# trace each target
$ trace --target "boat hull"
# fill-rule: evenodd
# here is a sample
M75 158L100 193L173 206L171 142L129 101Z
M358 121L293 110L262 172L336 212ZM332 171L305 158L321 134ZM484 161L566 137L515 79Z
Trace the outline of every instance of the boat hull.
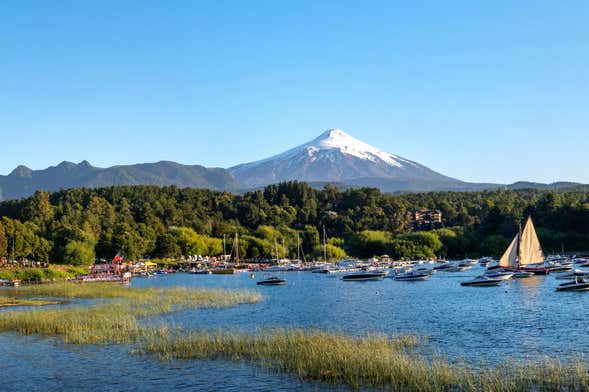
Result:
M480 287L499 286L503 280L497 279L487 279L489 280L479 281L473 281L461 282L461 286Z
M582 284L577 284L573 285L561 286L556 288L556 291L585 291L589 290L589 283L584 283Z
M265 281L261 281L256 283L257 285L270 286L276 286L283 285L287 282L285 281L275 281L271 282Z
M377 273L373 274L365 273L363 274L352 274L344 276L340 279L343 281L374 281L383 280L385 275L384 273Z

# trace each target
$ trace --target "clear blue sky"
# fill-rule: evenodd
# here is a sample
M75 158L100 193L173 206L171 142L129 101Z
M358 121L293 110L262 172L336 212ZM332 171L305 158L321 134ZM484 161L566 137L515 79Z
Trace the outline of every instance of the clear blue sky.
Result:
M98 166L165 160L224 167L262 158L310 140L328 128L338 127L370 144L417 161L443 173L463 180L500 182L574 180L589 183L589 1L574 1L319 1L207 1L6 1L0 3L0 174L7 174L20 163L37 170L67 160L78 162L85 159Z

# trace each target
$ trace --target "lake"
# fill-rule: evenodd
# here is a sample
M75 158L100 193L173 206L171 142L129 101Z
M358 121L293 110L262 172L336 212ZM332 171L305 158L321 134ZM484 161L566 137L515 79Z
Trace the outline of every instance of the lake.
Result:
M481 273L483 267L475 266L473 270L457 273L438 272L425 282L398 282L391 279L375 282L342 282L340 276L295 272L276 274L287 279L286 286L256 286L255 282L266 275L258 272L253 280L248 273L233 275L196 275L184 274L162 275L152 279L133 279L132 286L179 286L205 288L254 289L265 295L263 302L221 309L201 309L182 311L158 317L179 326L211 330L224 329L254 331L258 328L274 327L313 328L355 335L377 332L393 335L402 334L416 334L427 339L426 351L428 355L440 353L454 360L465 360L473 364L496 363L507 357L532 360L546 355L567 357L588 352L589 344L586 333L589 322L589 292L554 292L555 286L565 281L555 280L556 274L509 281L498 287L461 287L460 282ZM133 354L133 348L122 346L82 346L64 345L54 338L26 337L4 332L0 337L2 384L0 388L35 391L89 389L97 391L143 390L244 390L258 391L277 390L346 390L319 383L303 382L294 377L274 374L254 365L224 361L161 361L153 357Z

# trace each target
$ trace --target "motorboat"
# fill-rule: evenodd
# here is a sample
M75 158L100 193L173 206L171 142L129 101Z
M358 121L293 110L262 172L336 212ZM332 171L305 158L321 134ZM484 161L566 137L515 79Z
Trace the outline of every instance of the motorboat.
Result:
M271 276L271 277L265 279L257 282L256 284L259 285L266 285L268 286L273 285L284 285L286 282L286 280L275 276Z
M528 271L519 270L514 272L513 277L518 279L527 278L531 277L535 275L533 272L529 271Z
M489 276L482 275L468 281L461 282L461 286L481 286L479 287L488 286L499 286L503 280L503 279L489 277Z
M583 257L574 257L572 260L573 263L576 264L582 264L589 263L589 258Z
M550 273L560 273L567 272L573 269L573 267L572 263L570 264L551 263L547 265L550 269Z
M561 280L573 279L575 276L580 277L589 277L589 271L586 271L578 269L575 269L570 271L559 274L556 277L556 279Z
M584 291L589 290L589 281L582 277L575 277L572 281L564 283L560 285L556 288L556 291Z
M283 272L290 271L291 266L285 265L272 265L274 266L270 266L263 269L264 272Z
M507 271L499 269L495 269L497 270L486 271L484 275L485 276L489 278L502 280L506 280L510 279L514 276L514 272Z
M444 269L443 270L443 271L448 272L462 272L473 268L469 265L461 265L451 264L450 266Z
M451 268L455 265L448 263L444 263L433 267L433 269L439 271L443 271Z
M417 281L426 280L430 277L428 273L424 273L413 270L408 272L399 274L395 276L394 275L394 280L401 281Z
M360 271L345 275L340 279L343 281L374 281L381 280L385 277L385 273L381 271Z
M425 267L421 266L423 267L417 267L413 269L413 271L425 274L431 275L437 272L435 271L437 270Z

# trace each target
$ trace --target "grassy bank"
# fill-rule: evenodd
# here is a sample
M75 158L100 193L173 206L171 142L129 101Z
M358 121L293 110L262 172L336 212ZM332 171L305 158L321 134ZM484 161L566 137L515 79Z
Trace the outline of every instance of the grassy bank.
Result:
M85 299L97 299L93 305L45 309L33 311L20 310L0 313L0 331L9 331L27 335L35 334L61 338L67 344L131 344L145 354L156 355L164 359L218 359L251 362L277 372L293 374L303 379L348 385L354 387L375 386L399 390L434 391L499 391L560 390L589 391L588 367L584 361L572 359L562 362L550 359L532 363L507 362L501 366L476 368L469 364L451 362L444 358L424 356L419 349L423 342L414 336L390 337L379 335L352 337L341 334L291 329L263 330L252 333L219 331L212 332L177 329L165 324L156 327L143 325L140 319L184 308L223 307L260 301L261 297L257 292L242 291L136 288L106 283L84 284L60 283L0 290L0 301L29 301L40 298Z
M66 301L54 300L44 300L22 299L0 297L0 308L4 307L25 306L38 306L53 305L62 304Z
M78 275L88 273L88 267L82 267L55 265L47 268L22 268L12 267L0 269L0 279L9 280L19 280L25 282L50 282L64 280L76 277Z
M584 362L576 360L564 363L549 359L533 364L511 362L501 366L475 370L467 364L452 364L444 358L427 359L413 350L417 343L414 337L390 338L383 336L369 336L358 338L316 331L290 330L273 330L254 334L221 332L213 333L199 332L177 333L165 333L147 337L144 348L147 352L156 354L164 358L197 359L221 359L253 361L276 371L296 374L299 378L353 386L374 386L387 387L396 390L437 391L457 390L462 391L495 391L564 390L589 391L588 368Z
M99 299L92 305L34 311L17 311L0 314L0 331L12 331L26 335L36 334L61 337L66 343L85 344L110 343L129 343L138 341L142 336L154 336L155 330L140 327L139 319L187 308L201 308L224 307L261 301L260 293L248 291L205 290L192 290L180 288L154 289L125 287L118 284L103 283L80 284L63 282L53 284L22 287L0 291L0 297L21 299L32 298Z

